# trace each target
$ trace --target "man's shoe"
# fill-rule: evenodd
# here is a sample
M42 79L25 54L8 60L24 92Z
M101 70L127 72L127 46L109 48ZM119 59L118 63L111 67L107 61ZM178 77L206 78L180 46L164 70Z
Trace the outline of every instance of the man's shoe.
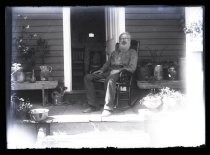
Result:
M94 107L89 107L82 112L84 113L90 113L96 111L98 111L98 109Z
M108 110L105 109L105 111L104 109L101 116L104 117L110 116L112 113L112 111Z

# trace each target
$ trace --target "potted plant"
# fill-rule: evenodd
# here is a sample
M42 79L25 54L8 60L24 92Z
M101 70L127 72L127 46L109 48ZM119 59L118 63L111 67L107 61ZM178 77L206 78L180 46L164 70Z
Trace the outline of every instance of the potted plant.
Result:
M59 81L58 84L57 88L53 91L51 95L53 104L56 105L60 105L64 103L63 99L64 97L64 95L66 91L67 87L64 86L64 83Z
M21 65L22 64L14 63L13 62L11 69L11 82L24 82L25 78L25 76L22 69L23 69Z
M38 36L36 33L32 33L30 30L30 25L29 25L27 20L28 18L27 16L23 16L19 14L17 16L18 19L23 20L24 24L20 29L20 33L18 33L19 35L15 37L16 57L13 59L13 63L19 63L22 65L24 73L25 72L32 71L35 65L35 49L32 45L34 40L36 40ZM18 26L15 27L18 28Z
M16 118L24 120L22 119L30 119L30 111L32 107L31 100L30 102L29 98L26 100L23 98L18 97L16 93L13 93L11 96L11 104L14 110L14 111Z
M160 91L156 93L150 93L146 95L146 96L139 100L139 104L137 104L136 109L139 113L140 112L142 108L143 109L145 108L150 110L163 111L172 111L179 110L179 108L183 107L185 99L184 96L184 94L179 91L177 91L173 89L167 88L169 87L165 87L161 89L160 90Z
M162 98L163 106L163 110L176 110L181 107L184 102L184 96L180 91L176 91L173 89L171 89L167 87L163 88L162 88L159 94Z
M31 32L31 27L28 22L28 18L29 17L18 14L17 17L17 19L23 21L23 26L20 27L20 28L21 29L16 31L19 32L17 36L15 36L15 53L12 62L14 64L20 64L22 68L21 67L22 72L20 72L24 78L24 80L22 82L26 81L35 82L34 68L35 68L35 54L36 50L34 46L35 46L36 40L38 39L38 35L35 33ZM16 29L19 29L19 26L17 24ZM17 73L15 72L14 76ZM14 79L13 77L12 81ZM13 73L12 74L14 73L12 70Z
M49 51L49 46L47 40L40 37L37 40L37 50L36 48L37 57L39 57L41 61L41 65L39 66L41 71L40 72L40 80L44 81L47 80L48 80L49 73L52 71L52 67L51 66L47 66L45 63L45 59L47 54Z
M148 49L150 52L152 59L152 63L154 66L154 70L153 74L155 79L158 80L162 80L163 78L163 68L161 62L162 55L162 51L164 51L164 49L160 50L158 49L154 49L152 50L148 48Z

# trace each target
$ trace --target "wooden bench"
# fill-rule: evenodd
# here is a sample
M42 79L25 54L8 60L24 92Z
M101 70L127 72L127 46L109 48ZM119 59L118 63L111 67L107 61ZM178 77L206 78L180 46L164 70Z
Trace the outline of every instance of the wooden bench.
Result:
M58 83L58 81L36 81L35 83L27 82L20 83L18 82L12 82L11 85L11 90L42 90L42 105L44 106L47 101L48 103L47 96L48 96L47 91L45 95L45 90L50 89L55 89L57 87Z

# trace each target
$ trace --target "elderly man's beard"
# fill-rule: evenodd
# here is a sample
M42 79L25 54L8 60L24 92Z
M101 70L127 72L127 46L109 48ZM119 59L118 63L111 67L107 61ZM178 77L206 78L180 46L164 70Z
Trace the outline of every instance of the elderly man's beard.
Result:
M119 44L119 50L121 51L125 51L129 50L130 46L130 43L128 42L123 42Z

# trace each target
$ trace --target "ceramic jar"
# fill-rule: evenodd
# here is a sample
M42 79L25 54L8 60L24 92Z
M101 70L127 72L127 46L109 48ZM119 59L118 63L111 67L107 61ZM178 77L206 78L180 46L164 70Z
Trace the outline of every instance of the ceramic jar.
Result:
M162 65L156 65L154 69L154 76L157 81L158 79L158 81L163 79L163 70Z
M25 80L25 75L23 71L22 72L22 68L16 72L16 81L19 82L24 82Z

